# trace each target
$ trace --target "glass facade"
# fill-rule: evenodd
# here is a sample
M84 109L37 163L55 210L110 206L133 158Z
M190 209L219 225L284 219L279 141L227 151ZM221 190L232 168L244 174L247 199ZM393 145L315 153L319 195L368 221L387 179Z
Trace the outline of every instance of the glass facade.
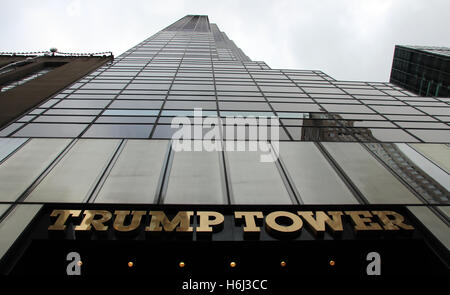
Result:
M401 46L397 45L395 49L392 67L391 71L390 82L400 86L421 96L450 97L450 48L444 47L416 46Z
M0 237L7 230L11 242L20 230L9 231L10 223L23 211L25 223L41 204L50 203L144 204L271 205L321 205L384 204L409 205L418 219L422 220L446 247L450 248L448 207L449 203L450 131L450 97L420 96L389 82L338 81L318 70L271 69L265 62L251 60L206 16L187 16L142 42L53 96L0 131ZM261 151L176 151L170 142L177 129L170 126L174 117L187 117L196 125L193 108L202 108L202 115L226 128L226 117L271 117L279 119L280 143L264 142L264 150L279 150L279 157L273 162L261 162ZM201 139L210 129L200 125L200 134L192 132L190 138ZM223 146L237 139L226 132L218 145ZM12 242L1 244L0 254L8 247ZM249 134L238 140L253 140Z

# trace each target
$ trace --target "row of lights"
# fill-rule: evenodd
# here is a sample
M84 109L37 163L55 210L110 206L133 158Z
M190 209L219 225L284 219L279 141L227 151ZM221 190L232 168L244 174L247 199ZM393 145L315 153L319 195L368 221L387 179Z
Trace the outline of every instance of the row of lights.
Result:
M185 262L182 261L178 263L180 268L184 268L186 266ZM229 263L231 268L235 268L237 266L236 262L233 261ZM284 261L281 261L280 264L281 267L286 267L287 265L288 264ZM330 266L335 266L335 262L334 260L330 260L329 263ZM128 267L132 268L134 265L135 264L131 261L129 262L128 263ZM81 262L82 261L78 262L81 263Z

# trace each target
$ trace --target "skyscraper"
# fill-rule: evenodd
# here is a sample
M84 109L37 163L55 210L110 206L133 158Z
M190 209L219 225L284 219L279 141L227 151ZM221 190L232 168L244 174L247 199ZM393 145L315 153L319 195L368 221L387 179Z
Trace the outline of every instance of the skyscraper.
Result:
M64 274L131 273L218 274L257 273L296 275L303 272L368 274L379 273L379 265L372 271L368 264L379 255L384 260L382 274L433 273L448 273L450 239L449 222L450 98L418 96L392 83L338 81L320 71L272 69L263 62L250 60L206 15L187 15L55 95L0 131L1 221L0 225L2 269L5 273L28 273L38 271ZM71 265L72 258L84 263ZM180 135L191 142L178 141Z
M403 46L397 45L395 49L391 73L390 82L411 91L420 96L427 96L450 97L450 48L431 46Z

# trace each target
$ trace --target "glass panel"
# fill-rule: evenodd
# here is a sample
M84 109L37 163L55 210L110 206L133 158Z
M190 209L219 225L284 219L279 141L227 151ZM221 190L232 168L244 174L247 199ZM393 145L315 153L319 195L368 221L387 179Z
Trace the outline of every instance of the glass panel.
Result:
M398 143L400 144L396 144L400 151L412 161L416 165L423 171L431 177L437 182L441 184L445 189L450 192L450 175L443 170L438 166L434 165L433 163L409 146L403 143ZM450 154L446 156L450 158ZM447 196L447 201L450 196Z
M345 94L341 89L337 88L333 88L321 87L317 88L307 87L303 87L303 91L304 91L307 93L326 93L341 94Z
M450 206L438 206L437 208L448 218L450 218Z
M424 206L409 206L408 208L419 220L427 229L431 231L436 238L440 240L440 241L446 248L450 250L450 228L438 217L428 208Z
M28 122L35 118L37 116L31 115L26 115L17 120L17 122Z
M163 100L165 99L165 95L134 95L130 94L126 95L127 94L122 95L122 94L118 96L117 99L122 100L122 99L129 100L141 100L139 99L146 100Z
M94 116L47 116L43 115L38 117L32 122L61 122L80 123L88 123L92 122L95 118Z
M396 126L388 121L345 121L341 120L339 122L341 123L345 126L353 125L355 127L391 127L396 128Z
M0 165L0 172L1 194L0 201L16 201L17 199L35 180L50 164L69 143L71 141L67 139L33 139Z
M161 114L161 116L194 116L194 111L193 109L191 110L163 110ZM202 116L217 116L217 112L215 111L202 111Z
M417 107L421 110L427 113L427 114L434 115L450 115L450 108L448 107L443 108L429 107Z
M316 104L286 103L271 103L272 107L277 111L284 111L303 112L322 112L321 108Z
M103 138L148 138L152 129L153 125L142 125L120 124L93 124L86 132L82 137Z
M378 106L372 105L371 107L378 112L384 114L408 114L419 115L423 115L423 113L411 107L407 106Z
M169 204L224 204L226 199L222 183L222 175L220 161L220 152L194 151L190 152L186 151L181 152L174 152L173 156L173 161L167 186L167 191L164 199L164 203Z
M20 130L12 136L17 136L24 137L22 136L31 137L76 137L89 125L85 124L57 124L35 123L30 123Z
M46 115L97 115L101 112L100 108L99 110L77 109L51 109L45 112Z
M449 143L450 141L450 131L449 129L443 130L428 130L412 129L408 129L408 131L418 137L425 142L447 143Z
M152 138L169 139L171 139L174 133L178 131L179 129L178 127L172 128L171 129L171 125L157 125L155 128L155 130L152 136Z
M2 258L26 227L39 211L43 205L32 205L17 205L0 224L0 258Z
M178 101L172 100L170 101L166 101L165 106L164 104L164 109L191 109L195 108L210 109L215 110L216 108L216 102L214 101Z
M356 94L373 95L385 95L384 93L378 90L367 88L363 89L353 88L345 88L344 90L349 93L352 94Z
M420 203L420 201L395 177L358 143L343 143L329 142L327 143L322 143L327 150L369 202L375 204L403 204Z
M110 103L110 100L79 100L71 99L73 100L66 99L55 105L54 108L103 108Z
M450 127L449 126L443 123L433 122L397 122L397 124L403 128L412 128L427 129L431 128L436 129L447 129Z
M102 115L116 115L135 116L156 116L159 114L159 110L126 110L112 109L108 109L107 111L106 109Z
M153 100L149 101L135 100L115 100L109 107L109 108L120 109L120 108L127 109L127 108L132 109L159 109L162 105L163 101Z
M372 137L380 141L387 142L419 142L418 140L401 129L391 129L385 128L381 129L375 128L367 128L370 130L369 137L364 136L366 133L366 129L360 129L363 135L360 137L355 134L359 131L356 129L352 129L356 136L363 141L373 141Z
M153 84L145 83L147 84L132 83L126 88L129 89L140 89L159 90L167 90L170 88L170 84Z
M229 166L229 174L231 179L232 201L235 204L292 204L292 201L285 186L277 167L274 162L261 162L260 156L266 154L261 151L230 151L228 148L227 154ZM268 145L260 142L257 144L263 144L262 149L269 150ZM230 143L235 145L235 142Z
M301 198L305 204L353 204L358 203L350 191L345 184L336 173L332 166L326 160L314 144L310 142L302 142L298 143L290 142L280 142L280 153L281 159L286 167L290 176L296 187L299 193Z
M326 109L327 111L331 112L335 112L342 113L340 112L349 113L375 113L367 107L363 105L357 105L351 104L353 105L347 104L348 105L332 104L322 104L322 107Z
M442 169L446 171L446 172L450 174L450 146L445 144L411 144L410 146L420 153L428 159L432 161Z
M59 99L51 99L39 106L41 108L49 108L55 104L56 103L60 101Z
M10 154L14 151L25 142L27 141L27 138L0 138L0 162Z
M28 197L25 201L34 202L83 202L88 197L88 193L97 182L99 177L108 164L120 141L118 140L97 139L93 140L84 139L80 139L42 181Z
M269 111L271 110L269 104L262 102L219 102L219 105L220 109L225 110L241 110L260 111Z
M167 149L168 141L162 141L154 140L150 141L142 140L128 140L113 168L109 174L95 201L97 203L154 203L158 187L158 181L162 172L163 163Z
M155 122L156 121L156 117L118 117L102 116L97 119L95 123L144 123L151 124Z
M0 219L2 216L11 205L9 204L0 204Z
M5 137L9 135L13 132L25 124L23 123L12 123L5 128L0 131L0 136Z
M261 116L264 117L268 117L275 116L275 114L271 112L253 112L241 111L243 112L235 111L221 111L220 114L223 117L227 117L246 116L253 116L257 117Z
M387 118L391 120L406 121L436 121L434 118L426 116L407 115L386 115Z
M301 118L301 119L305 118L309 118L309 113L291 113L281 112L277 112L278 117L281 118Z

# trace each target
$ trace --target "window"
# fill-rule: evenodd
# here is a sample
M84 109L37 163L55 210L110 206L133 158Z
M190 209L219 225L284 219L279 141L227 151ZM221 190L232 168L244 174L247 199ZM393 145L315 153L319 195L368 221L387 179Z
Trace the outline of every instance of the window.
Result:
M168 147L168 141L160 141L128 140L125 145L95 200L96 203L153 203L157 200L158 188L158 182L161 176L166 152Z

